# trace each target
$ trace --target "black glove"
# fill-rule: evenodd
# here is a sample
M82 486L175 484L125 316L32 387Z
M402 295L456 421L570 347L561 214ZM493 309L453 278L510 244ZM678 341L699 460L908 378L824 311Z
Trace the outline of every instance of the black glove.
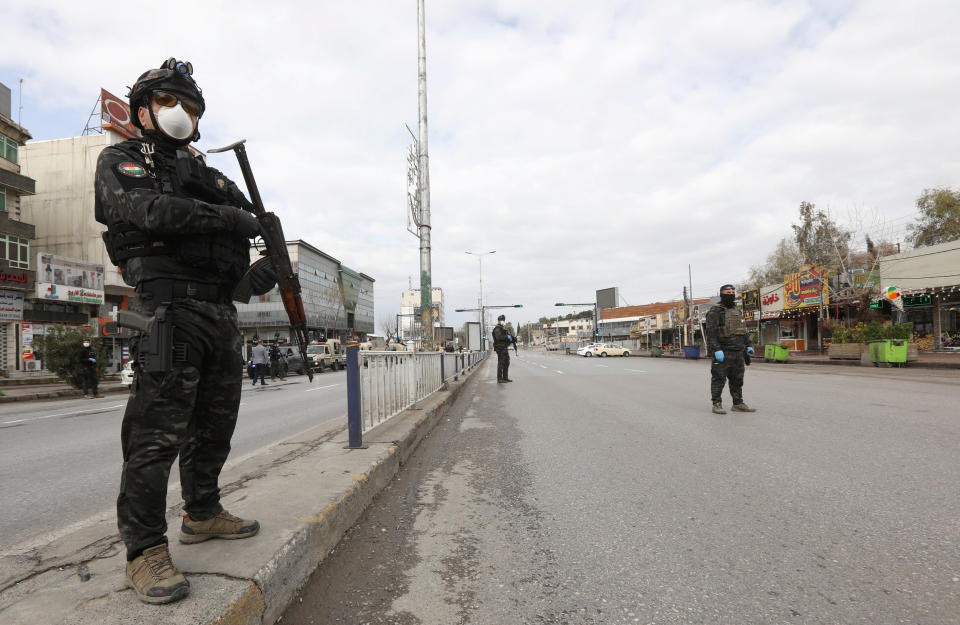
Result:
M253 238L260 234L260 225L255 215L245 210L234 207L225 207L225 209L233 212L234 220L233 230L238 234L247 238Z
M277 276L272 264L272 262L258 262L251 266L249 273L250 284L252 293L256 295L263 295L273 288L277 283Z

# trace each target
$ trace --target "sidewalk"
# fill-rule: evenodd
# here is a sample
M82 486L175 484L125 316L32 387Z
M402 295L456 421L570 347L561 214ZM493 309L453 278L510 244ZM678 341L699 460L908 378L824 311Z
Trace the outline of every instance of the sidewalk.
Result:
M82 399L84 392L52 376L41 378L24 378L9 380L0 380L0 390L3 394L0 398L0 403L73 397ZM129 387L121 384L117 378L100 380L98 388L100 394L129 392Z
M243 517L259 519L262 529L256 537L239 541L214 540L194 545L182 545L177 542L182 502L170 508L167 517L172 558L191 583L190 596L173 604L154 606L139 602L124 581L125 551L117 535L115 515L106 514L94 523L51 538L19 546L17 553L0 553L0 623L7 625L125 625L162 623L171 625L204 624L256 625L273 624L318 565L359 518L378 492L388 485L412 452L444 415L449 405L471 380L478 368L487 371L483 362L463 377L363 436L366 449L347 449L346 418L336 426L320 426L269 448L264 454L245 460L221 474L222 501L225 508Z

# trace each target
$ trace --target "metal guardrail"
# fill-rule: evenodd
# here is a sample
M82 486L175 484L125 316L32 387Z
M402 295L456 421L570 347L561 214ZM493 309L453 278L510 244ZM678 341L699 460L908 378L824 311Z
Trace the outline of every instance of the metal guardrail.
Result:
M360 351L358 347L350 345L346 348L347 364L348 421L350 436L349 448L362 448L362 434L403 411L440 389L447 380L454 379L474 367L487 357L487 352L448 353L444 352L384 352L368 350Z

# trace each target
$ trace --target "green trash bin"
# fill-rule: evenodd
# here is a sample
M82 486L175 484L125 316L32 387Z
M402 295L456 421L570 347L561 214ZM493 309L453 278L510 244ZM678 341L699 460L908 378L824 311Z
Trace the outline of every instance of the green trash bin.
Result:
M871 362L876 366L883 364L902 364L906 363L907 348L907 341L901 340L882 339L868 342L870 353Z
M773 360L777 362L787 362L789 355L789 348L783 345L775 344L773 346L774 356Z
M773 361L775 357L775 350L776 344L765 344L764 347L764 359L767 361Z
M896 364L906 364L908 352L908 341L904 340L888 340L887 355L888 362Z

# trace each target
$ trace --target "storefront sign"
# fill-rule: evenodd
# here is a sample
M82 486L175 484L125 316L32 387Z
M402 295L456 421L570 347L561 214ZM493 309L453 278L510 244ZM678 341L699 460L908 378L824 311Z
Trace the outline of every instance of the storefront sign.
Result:
M784 278L784 309L789 310L829 304L829 291L827 271L821 267L803 266L797 273L787 274Z
M919 294L915 295L903 295L903 304L905 308L924 306L928 306L932 305L932 298L930 294Z
M33 342L33 324L30 322L25 322L21 324L21 352L22 360L26 361L34 359Z
M754 290L744 291L742 295L743 306L744 310L754 310L759 307L760 297L760 293L759 289L752 289Z
M41 299L71 302L85 304L104 304L104 266L38 252L37 268L37 297Z
M133 123L129 106L125 99L120 98L101 88L101 113L102 127L116 132L129 139L141 137L140 131Z
M11 271L0 271L0 284L17 285L21 285L26 284L29 280L29 274L25 271L21 272Z
M23 319L24 296L23 292L19 291L0 290L0 320L8 320L19 321Z
M767 320L777 319L780 317L781 311L763 311L761 314L761 320Z
M781 302L781 300L779 292L774 292L764 296L761 301L763 307L770 307L777 303Z

